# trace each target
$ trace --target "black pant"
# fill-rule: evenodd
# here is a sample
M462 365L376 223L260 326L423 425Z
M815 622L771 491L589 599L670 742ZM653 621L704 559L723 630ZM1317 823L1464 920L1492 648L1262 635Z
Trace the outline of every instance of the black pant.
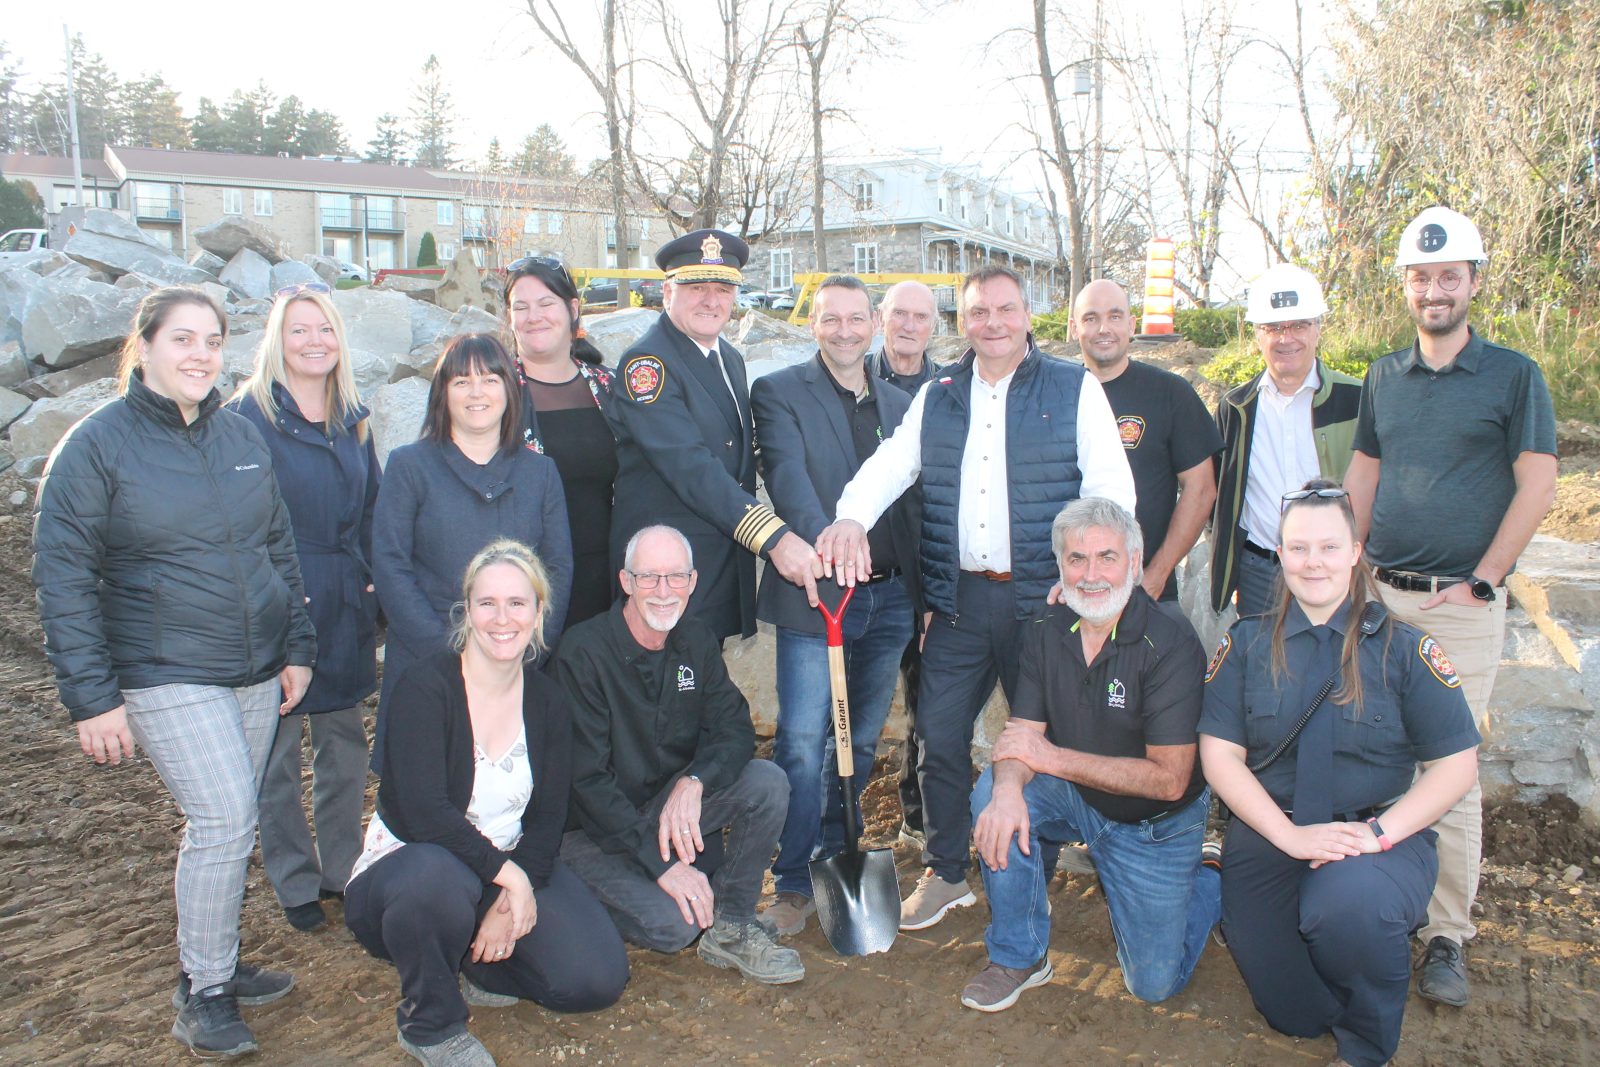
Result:
M964 876L968 863L971 820L969 805L972 786L971 745L975 721L999 681L1009 701L1014 695L1018 673L1021 627L1012 582L993 582L979 575L963 572L958 582L958 615L933 614L923 652L921 688L914 733L921 748L918 765L927 843L924 863L949 882Z
M1273 1028L1293 1036L1312 1037L1333 1032L1341 1058L1355 1067L1387 1064L1398 1046L1410 979L1410 934L1424 923L1438 868L1434 832L1425 829L1394 846L1391 851L1346 858L1312 870L1309 863L1288 857L1235 817L1225 840L1222 880L1223 928L1233 957L1259 1011Z
M469 1011L456 982L459 970L486 991L529 999L545 1008L565 1012L594 1011L617 1002L628 979L626 950L606 911L578 878L557 859L548 885L535 891L537 922L516 944L510 957L498 962L473 964L466 958L480 922L500 893L499 886L485 886L461 860L441 846L415 842L387 855L354 879L346 889L345 921L360 944L375 957L393 962L400 976L402 1000L396 1012L397 1025L408 1042L421 1047L440 1043L465 1030Z
M898 789L905 826L916 831L923 831L922 801L917 770L919 751L915 731L920 691L921 663L921 634L914 633L903 654L900 668L907 716L907 729Z

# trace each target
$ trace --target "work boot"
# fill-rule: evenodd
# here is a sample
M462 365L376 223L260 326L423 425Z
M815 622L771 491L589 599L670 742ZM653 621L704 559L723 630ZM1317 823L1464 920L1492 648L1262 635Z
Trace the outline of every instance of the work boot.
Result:
M1448 937L1436 936L1430 940L1420 963L1419 995L1453 1007L1463 1007L1469 1002L1469 983L1462 946Z
M925 869L912 893L902 902L899 929L904 930L919 930L937 924L951 908L975 904L976 900L964 878L954 882L943 880L931 867Z
M495 1059L475 1036L465 1031L434 1045L417 1046L409 1042L401 1031L397 1031L398 1044L412 1057L428 1067L497 1067Z
M795 950L778 945L774 934L757 922L735 922L719 919L699 939L697 953L703 960L717 967L738 969L747 979L767 984L784 984L799 981L804 977L804 968L799 955Z
M171 1030L173 1036L188 1046L199 1058L228 1058L255 1052L260 1050L251 1030L242 1019L231 983L221 983L191 993L180 1010Z
M1022 968L1005 967L991 961L965 987L960 998L963 1005L983 1012L999 1012L1012 1006L1024 990L1049 982L1053 977L1053 969L1047 955L1033 966Z
M320 900L313 900L302 904L283 907L284 915L289 924L298 931L307 932L320 928L326 921L326 914Z
M780 936L792 936L804 930L807 918L817 911L813 900L795 892L782 891L776 894L775 902L762 912L760 918L766 926Z
M242 1006L257 1006L272 1002L286 995L294 986L295 980L292 974L282 971L264 969L239 961L236 965L235 973L231 981L237 1003ZM192 990L189 975L180 971L180 976L172 998L174 1010L182 1011Z

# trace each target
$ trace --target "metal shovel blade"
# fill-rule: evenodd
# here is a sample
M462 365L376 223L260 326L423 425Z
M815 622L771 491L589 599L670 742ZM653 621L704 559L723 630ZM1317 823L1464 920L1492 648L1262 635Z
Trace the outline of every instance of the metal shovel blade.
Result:
M819 924L834 951L845 956L859 956L888 951L897 937L900 915L900 901L893 852L887 847L864 852L848 848L835 856L811 861L809 866Z

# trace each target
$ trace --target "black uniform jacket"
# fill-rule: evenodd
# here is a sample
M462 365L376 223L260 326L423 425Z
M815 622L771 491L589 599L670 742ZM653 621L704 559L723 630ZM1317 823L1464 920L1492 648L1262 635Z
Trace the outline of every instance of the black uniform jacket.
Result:
M743 358L728 342L718 341L728 380L717 365L664 314L622 357L611 403L605 410L618 441L619 464L611 529L612 564L620 569L627 540L645 525L664 524L677 528L690 542L699 579L688 613L704 622L719 637L755 633L755 554L768 550L787 529L771 508L756 500L755 438Z
M786 518L790 528L809 544L833 521L839 497L860 466L850 427L846 420L838 392L819 357L760 378L751 389L760 446L760 468L774 508ZM803 587L796 586L768 566L761 577L756 616L762 621L806 632L822 633L825 629L821 614L809 605ZM914 490L909 490L885 513L902 573L912 582L917 574L918 523ZM911 396L876 379L872 383L884 440L891 435L910 407ZM819 592L830 607L836 606L843 592L835 581L819 581Z
M661 664L633 639L619 600L606 614L592 618L567 631L550 669L571 696L573 717L572 794L569 827L581 827L602 850L632 858L654 879L670 865L659 857L655 820L645 818L640 811L680 774L698 775L708 794L727 787L736 780L754 754L754 731L747 701L727 673L718 640L699 622L685 616L668 635Z

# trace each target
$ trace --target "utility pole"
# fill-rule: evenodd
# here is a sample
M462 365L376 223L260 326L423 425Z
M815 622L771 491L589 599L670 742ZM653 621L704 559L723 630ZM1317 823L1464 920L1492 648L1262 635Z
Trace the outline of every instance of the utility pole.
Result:
M1095 27L1092 56L1093 74L1093 129L1092 176L1093 186L1090 249L1088 275L1091 280L1103 277L1101 242L1104 146L1103 139L1103 0L1095 0Z
M63 29L66 51L66 69L68 100L68 111L76 206L84 206L83 176L80 154L80 143L75 94L74 60L70 32L67 25L63 23Z

